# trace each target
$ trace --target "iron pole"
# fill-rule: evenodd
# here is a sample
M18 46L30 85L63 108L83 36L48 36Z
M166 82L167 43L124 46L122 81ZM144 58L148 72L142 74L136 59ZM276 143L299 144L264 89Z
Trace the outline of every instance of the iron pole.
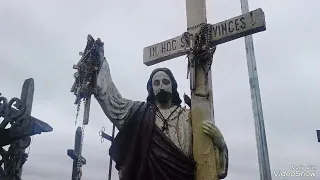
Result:
M252 105L254 120L256 137L257 147L258 159L260 175L260 180L272 180L271 175L269 159L267 143L264 122L263 113L261 100L259 84L255 57L253 41L252 35L247 35L249 36L245 36L245 43L247 62L248 69L249 79L251 94ZM241 0L241 6L242 14L248 13L249 9L248 0Z

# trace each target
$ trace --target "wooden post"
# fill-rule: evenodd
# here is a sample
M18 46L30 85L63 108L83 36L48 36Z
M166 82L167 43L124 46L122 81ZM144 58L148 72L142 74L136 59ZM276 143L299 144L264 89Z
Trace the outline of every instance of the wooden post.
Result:
M211 70L209 70L207 79L207 83L205 83L206 79L206 74L201 66L195 64L194 70L195 76L195 80L191 76L190 81L195 81L195 88L193 91L191 88L191 107L192 117L193 139L193 155L196 162L196 180L218 180L217 167L216 169L215 150L211 139L203 133L202 126L202 122L206 120L214 120L213 111L212 84ZM200 28L198 25L207 23L206 12L206 0L186 0L187 26L189 34L194 34L198 32ZM191 54L189 57L189 61L196 61ZM191 84L194 82L190 82Z

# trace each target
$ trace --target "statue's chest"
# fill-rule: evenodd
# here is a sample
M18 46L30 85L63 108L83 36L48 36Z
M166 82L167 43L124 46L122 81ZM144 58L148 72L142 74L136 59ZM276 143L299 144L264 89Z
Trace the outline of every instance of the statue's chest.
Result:
M191 155L192 149L192 130L190 121L189 116L189 111L186 110L180 107L171 107L173 108L163 110L159 110L156 114L155 120L155 124L161 129L162 129L165 135L180 149L188 156Z

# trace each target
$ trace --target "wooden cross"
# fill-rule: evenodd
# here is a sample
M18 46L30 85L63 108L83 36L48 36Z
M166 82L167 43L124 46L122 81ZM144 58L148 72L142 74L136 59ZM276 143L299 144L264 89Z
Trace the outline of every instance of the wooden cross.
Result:
M86 159L81 155L81 151L82 147L81 148L82 138L82 131L81 127L78 127L76 131L75 138L75 142L74 149L69 149L67 150L67 154L73 161L72 176L72 180L76 180L80 179L79 174L80 169L78 168L79 162L81 167L86 164ZM79 157L80 158L80 162L79 161Z
M192 124L193 132L193 153L196 163L196 180L217 180L218 178L215 158L214 153L216 149L213 145L211 139L202 133L202 122L205 120L214 120L213 107L212 88L211 73L210 69L205 73L202 66L197 65L196 61L193 57L193 51L195 40L191 37L190 42L183 41L183 35L143 48L143 63L148 66L152 65L171 59L188 54L190 75L191 103ZM264 13L261 8L256 10L252 11L219 23L212 25L212 31L210 43L211 47L236 39L259 32L267 30L266 29ZM199 32L201 26L207 24L206 11L206 0L186 0L187 28L189 34L194 35Z

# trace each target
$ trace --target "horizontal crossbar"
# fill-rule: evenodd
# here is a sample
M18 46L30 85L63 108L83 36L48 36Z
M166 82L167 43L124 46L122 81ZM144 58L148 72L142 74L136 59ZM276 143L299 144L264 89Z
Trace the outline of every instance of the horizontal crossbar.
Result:
M103 132L101 134L102 137L112 142L113 140L112 136L109 135Z
M27 135L32 136L36 134L41 134L43 132L49 132L53 131L53 129L50 125L45 122L38 119L30 115L26 114L23 115L29 116L32 123L32 125L30 133ZM17 114L20 112L16 109L11 107L10 110L13 114ZM3 112L0 112L0 117L4 116ZM0 103L0 107L2 104L3 103Z
M78 154L73 151L75 150L71 149L68 149L67 152L67 154L72 160L77 161L78 159ZM79 157L81 158L81 162L82 164L86 164L86 160L83 156Z
M265 16L263 10L260 8L253 11L247 13L227 20L216 24L212 24L212 29L211 40L210 45L213 46L237 39L242 37L266 30ZM148 66L152 65L187 54L191 48L186 46L182 39L183 35L146 47L143 50L143 63Z

